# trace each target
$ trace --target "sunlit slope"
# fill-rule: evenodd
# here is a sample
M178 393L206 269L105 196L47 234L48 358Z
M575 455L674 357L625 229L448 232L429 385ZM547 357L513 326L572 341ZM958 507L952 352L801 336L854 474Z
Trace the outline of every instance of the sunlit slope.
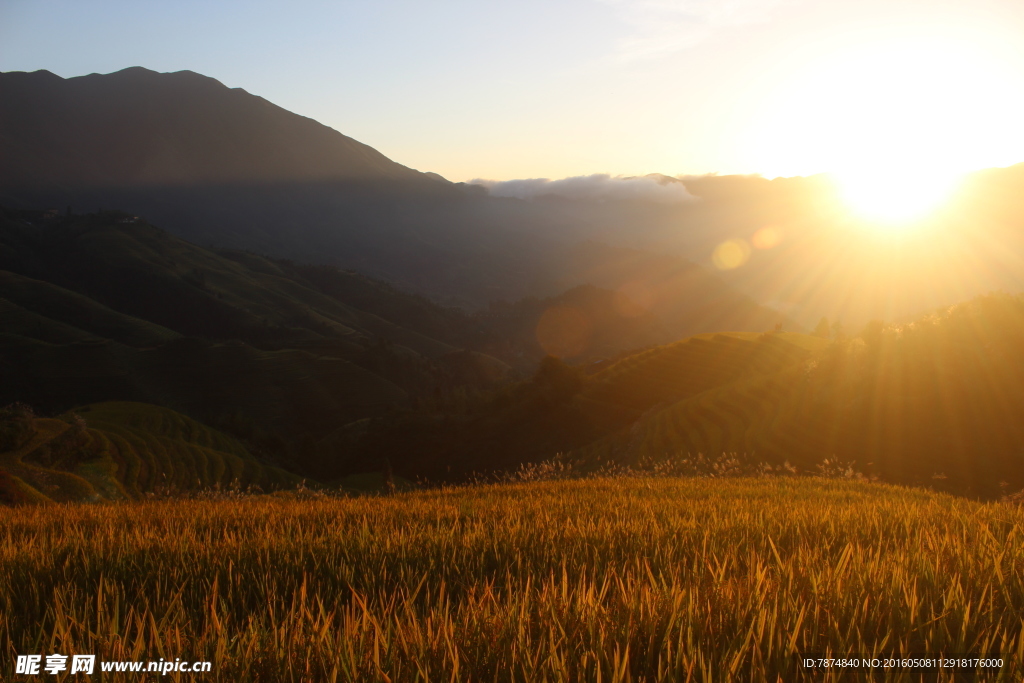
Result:
M790 333L780 334L727 333L692 337L672 344L654 348L626 357L594 376L577 397L584 410L596 419L626 421L634 419L653 406L695 395L715 387L741 379L773 373L806 360L811 354L809 348L827 346L827 341L806 335Z
M0 500L8 504L138 498L147 493L178 493L213 487L258 486L267 489L296 485L298 477L258 462L239 441L171 410L141 403L112 402L86 406L60 419L37 418L26 413L18 414L8 409L1 424L5 451L0 454Z
M1019 388L1024 385L1024 301L1006 296L993 296L956 307L947 313L900 328L868 330L864 339L834 344L813 357L773 373L749 375L675 402L643 417L629 429L579 451L580 457L632 463L679 455L738 453L769 462L788 462L807 469L826 458L855 461L858 469L894 481L925 484L962 493L993 495L1024 487L1024 403Z
M1019 508L886 485L818 479L706 479L624 478L446 489L382 497L302 501L268 497L229 501L164 501L133 505L0 510L0 648L23 653L57 637L67 650L95 653L101 660L154 659L188 642L190 659L217 662L207 681L279 682L299 672L308 680L413 682L427 680L518 681L864 681L863 669L846 678L800 670L796 653L896 653L997 654L1006 661L1002 680L1020 680L1024 594L1019 569L1024 562L1024 512ZM127 604L140 628L114 629ZM877 680L919 680L893 671ZM14 662L7 657L0 674L11 678ZM140 582L143 573L161 580Z

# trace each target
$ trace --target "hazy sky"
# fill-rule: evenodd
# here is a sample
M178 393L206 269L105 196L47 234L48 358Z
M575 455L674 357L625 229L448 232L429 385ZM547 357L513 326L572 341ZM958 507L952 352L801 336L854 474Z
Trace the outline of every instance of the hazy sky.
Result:
M193 70L261 96L369 144L400 163L458 180L558 177L592 174L756 172L771 176L888 168L903 172L952 171L1024 162L1024 0L557 0L397 2L170 0L0 0L0 71L46 69L67 77L137 65L160 71Z

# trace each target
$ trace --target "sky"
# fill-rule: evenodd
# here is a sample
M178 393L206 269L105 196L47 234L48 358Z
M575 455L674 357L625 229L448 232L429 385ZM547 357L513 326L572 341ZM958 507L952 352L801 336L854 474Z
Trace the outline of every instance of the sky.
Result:
M399 163L457 181L646 174L760 173L769 177L832 172L873 180L872 193L887 173L919 177L923 188L939 186L953 173L1024 162L1024 1L1015 0L555 0L404 2L177 0L0 0L0 71L48 69L64 78L140 66L159 71L195 70L317 120L374 147Z

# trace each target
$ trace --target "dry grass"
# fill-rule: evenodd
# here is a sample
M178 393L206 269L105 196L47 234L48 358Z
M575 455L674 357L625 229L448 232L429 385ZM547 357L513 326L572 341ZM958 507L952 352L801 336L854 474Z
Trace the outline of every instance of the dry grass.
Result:
M733 479L622 478L498 485L349 499L300 499L270 495L232 501L165 501L0 510L0 646L5 650L0 677L12 680L14 654L93 653L105 660L175 658L214 661L213 673L179 679L211 681L651 681L802 680L794 652L1001 652L1008 663L1003 680L1020 680L1024 599L1024 511L1007 504L988 504L865 482L812 479ZM893 674L878 680L918 680Z

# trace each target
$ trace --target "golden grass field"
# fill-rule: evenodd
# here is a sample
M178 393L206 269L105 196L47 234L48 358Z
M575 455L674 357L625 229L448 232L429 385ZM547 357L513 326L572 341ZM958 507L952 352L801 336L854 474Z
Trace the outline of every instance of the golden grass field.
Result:
M95 654L104 660L175 658L213 661L212 674L169 674L159 680L246 681L719 681L867 680L864 672L813 678L798 668L794 653L999 652L1007 662L998 680L1022 680L1024 603L1024 511L1007 503L984 504L924 491L856 481L801 478L723 479L621 478L492 485L355 498L306 498L285 494L224 500L191 500L59 505L0 509L0 644L5 652L0 677L12 681L15 654ZM950 677L920 678L891 671L876 680L954 680ZM122 680L148 680L144 674L122 674Z

